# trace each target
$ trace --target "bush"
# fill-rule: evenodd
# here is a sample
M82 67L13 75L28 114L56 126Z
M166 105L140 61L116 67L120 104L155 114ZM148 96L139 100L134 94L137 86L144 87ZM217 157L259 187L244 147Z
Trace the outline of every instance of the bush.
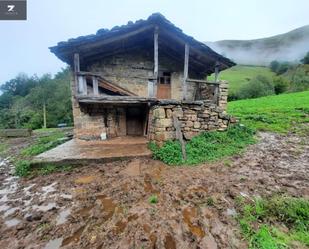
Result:
M290 81L291 81L290 91L296 92L297 91L304 91L309 89L309 65L299 65L299 66L295 68L287 73L286 78Z
M287 79L279 76L273 78L274 88L275 94L280 94L286 92L288 90L290 83Z
M260 75L259 75L249 81L248 84L244 85L240 90L239 94L241 99L255 98L269 95L273 95L275 93L274 88L274 86L272 80L264 76Z
M30 161L25 160L21 160L17 162L15 168L15 175L22 177L28 176L30 173Z

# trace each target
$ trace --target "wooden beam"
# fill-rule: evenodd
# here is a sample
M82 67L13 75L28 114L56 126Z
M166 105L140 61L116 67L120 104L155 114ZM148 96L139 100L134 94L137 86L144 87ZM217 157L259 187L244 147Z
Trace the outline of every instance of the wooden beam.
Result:
M157 96L157 92L158 76L158 67L159 69L158 60L158 27L155 27L154 34L154 75L155 81L154 79L153 93L155 97Z
M93 91L93 95L96 96L100 95L99 94L98 84L98 80L96 76L92 76Z
M184 63L184 71L182 86L183 96L183 100L186 100L187 96L187 86L186 82L188 77L188 73L189 57L189 46L186 42L185 46L185 50Z
M107 103L124 104L128 104L133 103L131 104L146 103L156 103L159 101L155 98L150 98L135 96L109 96L103 95L97 96L93 96L87 95L89 96L82 95L78 95L77 97L79 102L86 103Z
M205 84L216 85L220 84L217 82L213 82L205 80L193 79L188 78L187 81L188 82L200 83Z

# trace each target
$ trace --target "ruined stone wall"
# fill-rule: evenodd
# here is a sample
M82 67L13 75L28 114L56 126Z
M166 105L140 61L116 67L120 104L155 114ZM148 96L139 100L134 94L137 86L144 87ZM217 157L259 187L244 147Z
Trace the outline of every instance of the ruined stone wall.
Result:
M204 131L210 131L217 130L222 131L226 129L231 121L234 121L225 112L222 108L220 108L213 104L209 104L201 101L194 104L186 104L186 103L171 105L157 105L152 107L150 111L150 117L149 138L159 143L171 139L175 139L176 137L175 129L173 123L173 114L177 117L181 124L181 129L185 139L189 140L193 137Z
M228 88L228 82L222 80L217 82L219 83L218 85L206 84L201 84L200 89L200 100L208 100L215 104L216 104L220 107L225 110L227 106Z

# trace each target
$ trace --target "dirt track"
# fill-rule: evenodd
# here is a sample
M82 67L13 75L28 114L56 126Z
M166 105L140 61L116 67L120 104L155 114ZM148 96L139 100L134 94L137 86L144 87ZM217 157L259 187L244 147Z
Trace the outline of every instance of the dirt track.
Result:
M287 193L294 196L309 197L309 139L292 136L281 136L268 133L260 133L260 142L252 146L243 154L218 163L208 164L195 167L169 167L158 161L142 159L81 167L65 173L58 173L26 180L12 178L9 172L11 168L8 162L1 162L0 213L0 248L57 248L61 245L65 248L222 248L248 248L240 234L238 224L234 217L237 213L235 206L235 198L240 195L246 198L257 196L266 196L277 193ZM154 194L158 196L158 203L150 204L148 198Z

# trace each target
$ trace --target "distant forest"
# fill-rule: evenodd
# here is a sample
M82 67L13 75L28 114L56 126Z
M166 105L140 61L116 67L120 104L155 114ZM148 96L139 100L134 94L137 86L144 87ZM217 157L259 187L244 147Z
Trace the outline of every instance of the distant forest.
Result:
M6 82L0 86L2 93L0 97L0 128L30 128L35 129L52 127L56 127L60 123L65 123L68 125L72 125L73 121L71 104L70 79L70 72L68 68L64 69L53 77L49 74L46 74L40 77L36 76L29 76L23 73L19 74L14 78Z

